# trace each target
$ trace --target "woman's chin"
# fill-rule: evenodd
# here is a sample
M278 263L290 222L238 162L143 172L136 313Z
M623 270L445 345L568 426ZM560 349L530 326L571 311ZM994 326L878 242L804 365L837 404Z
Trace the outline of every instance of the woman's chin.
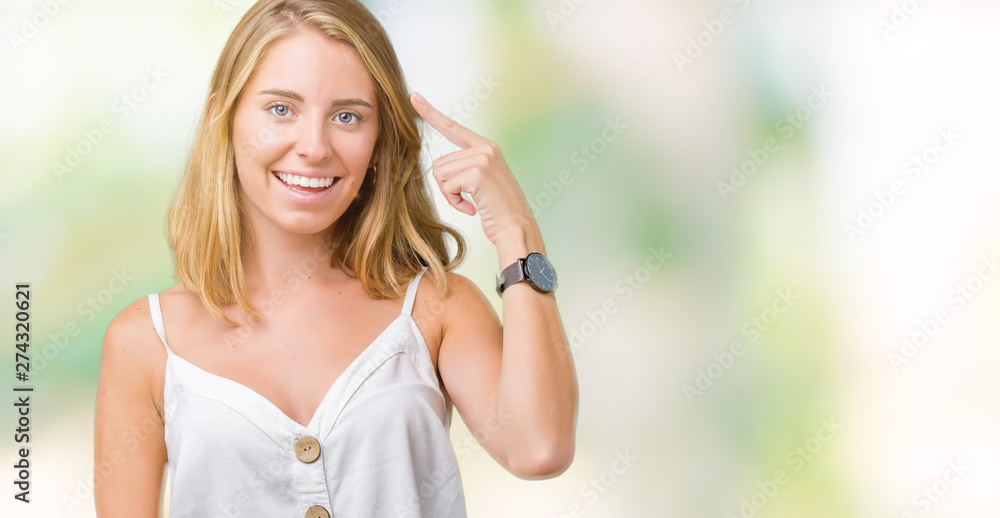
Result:
M328 232L335 222L335 221L303 221L285 222L280 227L290 234L307 235L311 235L322 234Z

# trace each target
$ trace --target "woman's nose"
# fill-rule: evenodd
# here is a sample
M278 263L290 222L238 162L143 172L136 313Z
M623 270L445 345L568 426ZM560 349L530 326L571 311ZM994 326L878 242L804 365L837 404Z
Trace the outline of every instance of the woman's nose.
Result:
M303 118L299 124L298 132L296 136L295 149L296 153L301 157L314 162L319 162L329 157L331 153L329 138L329 133L325 120L314 118Z

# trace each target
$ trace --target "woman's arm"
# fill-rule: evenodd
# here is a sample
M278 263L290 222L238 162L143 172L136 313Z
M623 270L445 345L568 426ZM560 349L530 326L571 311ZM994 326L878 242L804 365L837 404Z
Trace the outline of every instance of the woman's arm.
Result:
M508 287L503 295L504 322L502 328L493 308L477 287L460 276L454 275L457 287L447 303L438 358L440 375L460 414L483 447L510 472L523 479L551 478L565 471L573 460L578 402L578 385L568 342L556 305L554 293L541 293L522 282ZM479 213L485 235L497 248L500 269L533 251L545 254L541 233L527 202L497 143L484 138L441 113L415 92L410 98L415 110L433 127L462 150L438 158L433 164L433 175L447 201L458 210L469 215ZM462 192L471 195L472 203L461 196Z
M160 342L152 328L149 310L144 298L123 309L110 323L104 337L99 372L95 422L95 498L97 517L102 518L135 518L156 517L159 510L164 465L167 461L162 419L152 397L157 378L155 369L158 348L152 347Z
M553 293L541 294L525 283L516 283L503 292L504 324L500 322L488 299L474 283L457 274L449 274L449 298L443 318L442 342L438 354L438 367L443 382L459 413L479 443L506 469L517 477L528 480L552 478L569 468L575 453L575 431L578 407L578 386L575 370ZM502 263L524 256L529 250L545 253L540 237L525 237L522 245L512 240L497 247Z

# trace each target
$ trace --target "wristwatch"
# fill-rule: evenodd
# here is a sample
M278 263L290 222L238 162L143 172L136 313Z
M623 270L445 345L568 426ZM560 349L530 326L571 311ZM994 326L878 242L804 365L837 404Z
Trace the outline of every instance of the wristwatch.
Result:
M531 252L526 257L518 259L506 268L496 277L496 291L502 298L503 291L511 285L524 280L537 291L548 294L557 288L557 276L552 265L545 256L537 252Z

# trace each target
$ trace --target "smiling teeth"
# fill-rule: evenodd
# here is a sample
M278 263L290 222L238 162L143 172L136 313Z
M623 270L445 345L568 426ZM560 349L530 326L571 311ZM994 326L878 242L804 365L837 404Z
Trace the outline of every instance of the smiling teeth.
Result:
M324 188L328 187L334 183L335 178L331 177L327 178L311 178L279 172L275 173L282 181L291 185L296 185L304 187L317 188Z

